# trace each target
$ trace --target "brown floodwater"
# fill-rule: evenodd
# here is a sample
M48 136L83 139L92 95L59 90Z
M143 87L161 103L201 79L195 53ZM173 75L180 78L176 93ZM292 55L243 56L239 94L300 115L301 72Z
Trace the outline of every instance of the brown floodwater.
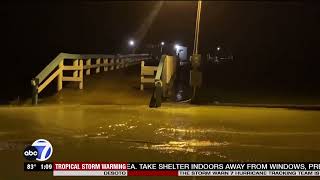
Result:
M0 156L2 161L1 166L0 180L5 179L53 179L52 173L32 173L23 171L23 164L25 160L22 153L25 147L37 139L43 138L49 140L53 147L53 154L49 161L131 161L194 162L228 162L303 161L320 161L320 111L309 111L278 108L235 107L219 106L197 106L184 103L164 103L161 108L148 108L151 90L139 91L139 73L120 72L114 71L104 75L96 74L85 78L84 90L77 90L73 83L66 84L63 90L57 94L49 97L41 96L40 105L34 107L29 105L19 106L0 106ZM96 179L93 177L79 177L75 179ZM200 179L195 177L180 178L181 179ZM150 179L148 176L141 179ZM61 177L58 179L71 179L65 178Z
M1 160L8 163L4 166L1 162L1 169L6 170L1 173L2 179L21 179L29 177L53 176L49 173L37 174L23 172L23 164L25 160L22 154L25 146L40 138L49 139L54 149L50 161L164 161L179 162L184 161L231 162L242 161L320 161L320 128L319 124L320 112L282 109L233 107L195 106L180 104L164 104L162 108L152 109L145 105L45 105L37 107L0 107L0 144Z

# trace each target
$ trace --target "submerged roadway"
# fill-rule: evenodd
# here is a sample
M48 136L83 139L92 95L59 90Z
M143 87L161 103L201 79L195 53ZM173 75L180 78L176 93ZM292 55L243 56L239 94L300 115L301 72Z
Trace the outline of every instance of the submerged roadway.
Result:
M139 91L139 71L133 67L132 69L102 73L86 77L83 91L73 88L70 83L56 96L42 97L39 106L0 106L0 152L2 161L0 179L53 179L52 173L27 173L23 171L23 164L25 160L22 154L25 146L37 139L43 138L49 140L53 147L53 154L50 161L64 162L81 161L116 161L123 162L128 161L137 162L141 161L176 162L236 162L240 161L245 162L284 161L289 162L320 161L320 121L320 111L309 111L293 109L278 108L215 106L192 105L185 103L175 103L171 102L163 103L161 108L149 108L148 106L152 90ZM190 177L184 179L199 179Z

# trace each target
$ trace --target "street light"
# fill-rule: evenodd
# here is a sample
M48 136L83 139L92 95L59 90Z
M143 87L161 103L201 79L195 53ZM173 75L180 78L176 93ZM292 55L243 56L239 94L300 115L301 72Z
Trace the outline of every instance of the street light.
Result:
M130 45L128 46L134 46L135 44L134 40L129 40L128 44Z
M134 52L135 41L134 40L130 40L128 41L129 49L131 49L131 53L135 53Z
M180 45L179 44L175 44L174 47L174 48L176 51L176 56L180 57L179 56L180 50Z
M160 52L161 50L161 56L163 52L163 47L165 43L162 41L161 43L161 47Z
M179 57L180 56L180 52L184 51L183 50L183 46L178 45L180 44L175 44L174 48L176 51L176 56Z

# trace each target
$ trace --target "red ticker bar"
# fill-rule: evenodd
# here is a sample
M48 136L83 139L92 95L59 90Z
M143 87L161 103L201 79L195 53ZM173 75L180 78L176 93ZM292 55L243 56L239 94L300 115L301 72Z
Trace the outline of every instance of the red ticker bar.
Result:
M54 162L53 165L53 170L56 171L62 171L69 170L67 171L73 170L77 171L81 170L85 170L87 171L89 170L93 171L100 170L127 170L127 164L125 161L124 163L120 162L65 162L57 163L59 162Z
M224 162L212 163L206 162L202 163L196 162L179 163L165 162L90 162L53 162L55 163L47 162L24 162L24 171L53 171L53 176L315 176L320 177L320 162L294 162L290 163L278 162L242 163L230 163Z
M129 170L128 172L128 176L178 176L178 171L174 170L175 171L170 170L168 171L160 170L162 171L144 170Z

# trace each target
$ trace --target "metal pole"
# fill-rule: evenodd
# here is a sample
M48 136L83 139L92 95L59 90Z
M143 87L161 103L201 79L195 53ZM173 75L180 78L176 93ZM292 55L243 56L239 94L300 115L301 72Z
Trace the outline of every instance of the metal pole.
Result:
M33 105L37 105L38 103L38 91L39 79L35 78L31 80L32 90L32 103Z
M199 35L200 25L201 9L202 2L203 1L199 0L197 6L197 15L196 19L195 34L194 45L193 54L198 54L198 43Z
M201 8L202 2L203 1L199 0L197 6L197 12L195 30L194 45L193 54L191 58L191 62L190 79L190 86L192 87L193 91L193 93L191 99L191 103L194 103L196 100L196 94L197 89L201 86L202 82L202 74L200 66L201 66L201 56L202 55L198 54L198 46L199 38L200 26Z

